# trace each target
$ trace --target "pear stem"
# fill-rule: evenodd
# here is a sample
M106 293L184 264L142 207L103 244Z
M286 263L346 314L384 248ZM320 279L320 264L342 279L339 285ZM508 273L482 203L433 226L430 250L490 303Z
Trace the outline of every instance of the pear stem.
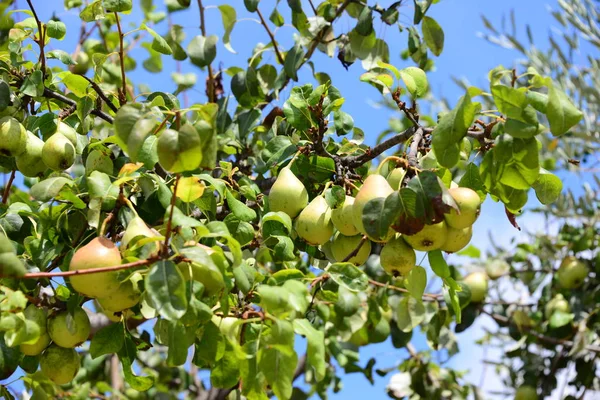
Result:
M332 181L328 181L325 185L324 188L321 193L321 196L323 196L327 190L331 186L333 182Z
M291 167L297 158L301 153L299 150L298 152L296 152L291 160L287 166L288 168L292 168Z

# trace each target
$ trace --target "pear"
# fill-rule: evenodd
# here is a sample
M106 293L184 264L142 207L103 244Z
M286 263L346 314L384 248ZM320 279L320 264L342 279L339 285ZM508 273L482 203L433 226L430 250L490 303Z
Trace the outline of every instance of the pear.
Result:
M327 242L333 234L333 225L331 221L331 211L325 199L321 196L316 196L302 211L295 222L295 229L299 236L311 245L321 245Z
M521 385L517 390L515 394L514 400L536 400L540 397L538 397L536 388L532 386L526 385Z
M91 329L90 321L86 312L81 308L76 308L72 315L67 311L61 311L51 316L48 320L48 333L53 342L57 345L66 348L73 348L79 345L88 339Z
M148 238L159 236L157 232L148 227L144 220L138 216L135 216L129 223L125 231L121 240L120 246L121 252L127 249L129 243L136 237L141 236ZM147 245L153 245L158 253L160 249L160 241L156 241L152 243Z
M35 342L31 344L27 344L23 343L19 345L19 349L24 355L31 356L36 356L43 352L47 348L51 341L50 335L46 332L39 336L39 337Z
M241 330L241 325L237 322L239 318L231 317L221 317L214 314L211 319L213 323L217 326L222 334L226 336L230 336L239 337Z
M362 239L362 235L346 236L338 232L334 237L330 245L332 255L336 262L341 262L351 253L357 248ZM358 253L347 261L357 266L363 265L367 260L371 253L371 242L367 239L362 245Z
M562 294L557 294L547 303L544 310L545 316L549 320L554 313L555 312L570 313L571 309L569 304Z
M359 232L354 224L353 219L353 215L352 210L355 199L351 196L346 196L342 207L337 208L332 210L331 215L331 219L334 226L339 232L346 236L353 236L358 234Z
M480 211L481 200L478 194L470 188L460 187L456 187L448 190L448 191L457 204L460 211L460 215L454 208L449 213L445 215L445 219L449 227L457 229L462 229L472 225L475 222L479 215Z
M453 253L457 252L461 250L468 245L472 237L472 225L462 229L456 229L448 226L447 233L447 238L444 244L440 249L448 253Z
M380 255L380 263L383 269L389 274L396 277L407 275L416 264L416 255L414 249L408 245L400 234L396 234L382 249Z
M404 178L407 172L404 168L394 168L389 174L387 178L387 180L389 184L393 190L397 190L399 189Z
M479 272L474 272L466 276L463 281L469 288L471 292L471 303L479 303L483 301L487 295L488 289L488 278L486 273L481 271L477 271Z
M362 221L364 206L371 200L378 198L386 198L395 191L392 188L384 177L380 175L375 174L367 177L359 191L355 199L352 210L354 224L360 233L367 234L367 233ZM387 238L375 238L369 237L372 241L381 242L387 241L394 233L391 228Z
M86 175L90 175L93 171L97 171L105 173L108 175L113 175L114 164L110 157L103 152L99 150L94 150L88 154L85 165Z
M445 244L448 236L448 229L444 221L439 222L441 223L430 225L425 225L421 231L413 235L404 235L404 240L414 249L420 251L429 251L439 249Z
M41 175L47 168L42 160L42 151L44 143L38 136L28 131L27 132L27 139L25 151L15 158L17 169L25 176L30 177L36 177Z
M485 267L487 273L491 280L495 280L501 277L507 275L510 270L510 265L504 260L500 259L496 259L487 263Z
M47 347L50 342L49 336L47 333L47 314L46 309L40 308L33 304L29 304L23 313L26 319L35 323L39 327L40 335L34 342L29 342L21 343L19 347L22 353L26 355L38 355Z
M62 171L71 167L75 160L76 151L72 142L61 133L57 132L46 141L42 149L42 159L44 164L49 168L56 171Z
M309 197L306 189L302 182L296 177L289 167L284 167L281 170L270 191L268 196L270 209L272 211L280 211L286 213L290 218L294 218L307 206Z
M71 382L79 370L80 364L80 359L78 354L73 348L64 348L54 345L52 345L43 353L40 359L40 371L56 384L61 385Z
M90 59L87 53L83 51L79 51L73 60L77 64L69 66L70 71L74 74L84 75L88 71L90 64Z
M78 142L76 130L69 125L61 121L58 124L56 133L59 133L63 135L76 147Z
M9 116L0 118L0 155L11 157L17 156L23 153L26 149L27 137L27 132L24 126L16 119Z
M71 260L69 268L71 271L113 266L121 264L121 256L119 251L113 242L103 237L98 237L76 251ZM70 282L73 288L78 292L88 297L95 298L108 296L119 288L120 283L117 276L117 271L113 272L106 272L91 274L70 276Z
M563 259L556 275L560 286L566 289L572 289L580 287L589 273L589 268L586 262L578 259L572 256L568 256Z
M122 283L116 291L107 296L98 298L98 301L103 309L110 312L119 312L133 307L140 302L141 293L136 283L135 283L130 279L128 279Z

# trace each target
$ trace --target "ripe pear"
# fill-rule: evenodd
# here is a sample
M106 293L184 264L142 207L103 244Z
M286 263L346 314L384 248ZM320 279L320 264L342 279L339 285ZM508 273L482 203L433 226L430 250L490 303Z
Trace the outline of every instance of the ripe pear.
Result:
M440 249L448 253L453 253L457 252L461 250L468 245L472 237L472 225L462 229L457 229L448 227L447 232L447 238L444 244Z
M76 251L71 260L69 270L71 271L120 265L122 259L119 251L113 242L103 237L98 237ZM108 296L119 288L120 283L117 276L117 271L113 272L105 272L83 275L74 275L69 278L72 287L78 292L88 297L95 298Z
M354 224L358 231L364 234L367 234L366 230L363 224L363 211L366 204L370 201L377 198L386 198L394 192L394 191L387 181L382 175L374 174L367 177L360 189L355 199L352 210ZM391 228L388 236L384 238L375 238L369 237L372 241L381 242L387 241L394 233Z
M57 132L50 137L45 143L42 149L42 159L44 164L49 168L56 171L62 171L71 167L75 160L76 151L72 142L61 133Z
M346 236L338 232L334 237L330 245L331 252L336 262L341 262L351 253L357 248L362 239L362 235ZM347 261L357 266L363 265L367 260L371 253L371 242L367 239L362 245L358 253Z
M431 225L425 225L421 231L413 235L404 235L404 240L414 249L420 251L429 251L439 249L445 244L448 237L448 229L444 221Z
M416 255L414 249L408 245L400 234L396 234L382 249L380 255L380 263L383 269L389 274L396 277L407 275L416 264Z
M97 171L105 173L108 175L113 175L114 166L113 162L110 157L103 152L99 150L92 150L87 157L85 165L86 175L90 175L93 171Z
M140 302L141 293L136 283L132 282L132 279L128 279L119 286L118 290L107 296L98 298L98 301L104 310L111 312L119 312L133 307Z
M470 188L460 187L448 189L448 191L458 205L460 211L460 215L454 208L447 214L445 214L445 219L449 227L457 229L462 229L472 225L475 222L479 215L480 211L481 200L478 194Z
M317 196L305 207L295 221L295 229L299 236L308 243L314 245L321 245L327 242L333 234L333 225L331 221L331 210L323 196Z
M53 342L57 345L66 348L73 348L81 344L88 339L91 330L90 321L86 312L81 308L76 308L72 316L68 311L61 311L51 316L48 320L48 333Z
M536 390L533 386L523 385L518 388L515 394L515 396L514 400L536 400L539 398Z
M469 288L471 292L471 303L479 303L483 301L487 295L488 289L488 278L485 272L477 271L479 272L474 272L466 276L463 281Z
M25 151L15 158L17 169L25 176L30 177L36 177L41 175L47 168L42 160L42 150L44 146L44 142L36 135L28 131L27 132L27 138Z
M387 178L387 180L389 184L393 190L397 190L399 189L404 178L407 172L404 168L399 167L392 170L389 174Z
M16 119L9 116L0 118L0 154L9 157L17 156L23 153L26 149L27 137L27 132L24 126Z
M569 304L562 294L557 294L547 303L544 309L545 318L549 319L555 312L570 313L571 311Z
M64 348L54 345L52 345L43 353L40 359L40 368L43 374L45 375L56 384L61 385L71 382L79 370L80 364L80 359L78 354L73 348Z
M586 262L580 260L572 256L567 256L562 261L557 273L557 276L560 286L566 289L572 289L580 287L589 273L589 268Z
M331 219L334 226L340 233L346 236L353 236L358 234L359 232L354 224L353 219L353 214L352 212L355 199L351 196L346 196L342 207L337 208L332 210L331 215Z
M268 195L270 210L285 212L290 218L294 218L307 206L309 197L306 189L302 182L296 177L289 167L282 168Z

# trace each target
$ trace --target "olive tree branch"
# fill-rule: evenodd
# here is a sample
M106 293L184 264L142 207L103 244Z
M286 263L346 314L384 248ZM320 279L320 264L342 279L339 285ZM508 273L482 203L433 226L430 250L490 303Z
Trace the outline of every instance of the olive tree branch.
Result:
M119 50L119 54L121 74L122 84L122 88L119 92L119 100L121 105L125 104L127 100L126 98L127 90L126 77L125 73L124 52L124 35L122 31L120 22L119 17L117 12L113 12L116 19L116 23L118 31L119 37L119 43L120 47Z
M34 7L31 0L27 0L28 5L32 12L35 20L38 27L38 39L33 41L36 41L39 47L40 51L39 60L41 67L42 74L43 78L42 81L44 81L46 76L46 64L44 48L45 44L45 32L42 23L38 17Z
M214 76L211 64L209 63L207 66L208 73L207 92L209 102L212 103L216 102L215 95ZM205 9L201 0L197 0L200 16L200 29L202 34L206 39Z
M10 176L9 181L8 181L6 186L4 189L2 200L2 204L7 204L9 195L10 195L10 190L13 182L15 178L16 172L15 170L12 170Z
M265 20L259 8L257 6L256 12L259 17L261 23L264 27L271 40L274 50L276 54L277 58L281 65L283 65L285 61L280 52L275 38L273 34Z

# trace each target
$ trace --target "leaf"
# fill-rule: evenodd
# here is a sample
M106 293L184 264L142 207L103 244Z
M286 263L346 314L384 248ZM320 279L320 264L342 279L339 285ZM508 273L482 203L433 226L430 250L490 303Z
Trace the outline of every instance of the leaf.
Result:
M78 97L82 97L86 96L88 89L90 85L88 81L80 75L71 73L70 71L66 71L61 74L62 78L62 83Z
M416 266L410 270L406 279L406 287L412 296L419 301L422 301L422 297L425 291L427 283L427 274L424 268L420 266Z
M35 70L29 75L25 78L21 86L20 90L22 93L32 97L38 97L42 95L44 91L43 78L41 70Z
M72 58L70 54L65 51L59 49L55 49L50 51L46 53L47 58L52 59L58 59L64 64L68 66L77 64Z
M565 93L553 85L549 86L548 101L546 113L550 126L550 130L554 136L559 136L567 132L583 118L583 113L576 108Z
M428 251L428 257L429 263L434 273L438 276L443 279L450 277L450 269L443 256L441 250Z
M135 345L131 338L127 337L123 346L118 354L123 367L123 372L125 380L132 388L138 391L146 391L154 385L155 378L151 376L144 377L135 375L132 369L137 353Z
M304 52L302 47L300 44L296 44L292 49L288 51L285 57L284 70L288 77L297 82L298 81L297 72L301 65L304 58Z
M186 287L184 279L179 270L172 261L162 260L153 264L145 280L145 284L147 292L154 304L156 309L161 316L168 320L175 321L183 316L187 309L187 304Z
M142 24L139 28L148 31L154 39L151 46L152 49L162 54L169 55L173 54L173 51L165 39L145 24Z
M239 380L240 370L239 360L230 341L225 341L225 350L222 357L217 360L212 367L210 375L210 380L213 387L225 389L236 385Z
M198 199L203 195L205 188L204 183L197 177L184 177L180 178L177 188L176 196L186 203L191 203Z
M574 314L561 311L555 311L550 318L549 323L550 328L554 329L562 327L571 323L574 319Z
M130 0L102 0L102 3L105 9L110 12L126 12L131 10L132 8L132 1Z
M324 196L327 203L329 207L333 210L342 207L345 201L346 197L345 190L340 186L335 185L326 191Z
M332 280L338 284L344 286L351 291L357 292L366 290L368 286L368 277L362 270L350 263L334 263L327 268L327 272Z
M190 41L187 48L187 53L193 64L201 68L208 66L216 58L216 44L218 41L218 36L212 35L206 38L206 37L199 35Z
M45 202L50 200L57 196L65 185L73 186L74 182L72 180L64 177L52 177L43 180L37 183L32 187L31 186L30 194L33 198L39 201Z
M408 332L413 330L417 326L425 320L425 308L422 302L417 300L411 296L404 297L398 304L396 311L396 322L399 329L404 332Z
M114 323L103 328L94 334L90 344L90 354L93 360L94 359L103 355L108 354L118 353L124 345L125 339L125 335L122 323Z
M542 204L547 205L556 201L559 197L563 187L562 180L555 175L540 167L540 173L536 181L532 185L538 199Z
M294 329L297 334L305 336L307 340L307 358L308 364L314 368L316 381L322 381L325 377L326 372L325 351L325 340L324 333L314 328L307 319L297 319L293 321Z
M399 70L399 74L409 92L414 98L418 98L423 96L427 93L428 89L428 81L425 73L422 69L415 67L407 67L400 71Z
M96 0L89 4L81 11L79 15L81 19L85 22L91 22L99 20L104 19L105 15L102 0Z
M252 12L251 13L256 11L260 0L244 0L244 4L248 12Z
M237 20L237 16L235 8L229 5L221 5L218 7L220 11L224 28L223 42L226 49L235 54L236 53L231 46L230 41L230 34L234 27Z
M294 332L290 323L286 321L277 320L271 330L271 335L265 349L264 347L259 353L259 370L262 371L267 381L270 385L275 395L279 399L289 399L292 395L292 390L293 378L298 358L294 348Z
M242 221L249 222L254 220L257 216L255 211L239 200L238 201L228 189L226 195L227 203L230 209L236 217Z
M422 21L422 27L423 37L425 42L434 55L438 56L442 53L444 45L444 33L440 25L431 17L425 16Z

